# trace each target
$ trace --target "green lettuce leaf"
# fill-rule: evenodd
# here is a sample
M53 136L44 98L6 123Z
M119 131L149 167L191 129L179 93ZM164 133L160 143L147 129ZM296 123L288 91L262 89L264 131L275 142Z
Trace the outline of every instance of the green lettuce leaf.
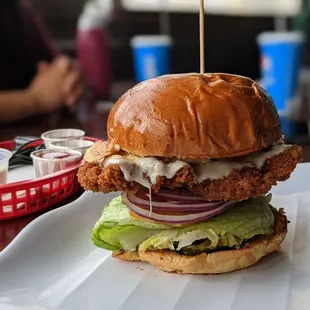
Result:
M115 198L109 203L107 204L102 213L101 217L94 227L91 238L96 246L109 250L115 251L123 249L130 251L135 251L139 244L153 235L163 230L174 229L171 227L166 225L158 224L137 219L131 217L127 206L122 201L121 196Z
M178 234L178 230L165 230L160 232L145 240L139 247L139 251L144 251L148 249L158 249L156 250L166 249L175 250L174 245L174 241Z
M178 251L187 246L192 245L195 241L209 239L208 247L212 248L216 248L219 238L213 230L209 229L197 229L193 228L190 232L187 228L186 232L182 229L176 229L168 231L162 231L154 235L148 239L143 242L139 247L139 251L144 251L148 249L165 249L176 250Z
M172 227L168 225L145 221L131 217L128 209L122 201L121 197L114 198L103 210L101 217L94 227L91 237L96 246L114 251L123 249L127 251L144 251L150 249L167 249L179 251L188 255L200 253L204 251L212 251L219 247L239 248L244 241L258 235L270 235L273 233L274 217L269 205L271 199L271 195L263 197L253 198L237 204L233 207L223 213L204 222L180 228Z

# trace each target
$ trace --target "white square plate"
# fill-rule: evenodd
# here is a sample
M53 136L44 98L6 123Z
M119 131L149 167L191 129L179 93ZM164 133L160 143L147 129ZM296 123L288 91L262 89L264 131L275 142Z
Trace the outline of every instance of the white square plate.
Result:
M227 309L240 310L280 310L287 309L310 310L310 194L303 191L310 191L310 164L301 164L296 170L289 181L280 184L274 191L273 203L275 207L285 207L290 222L288 235L283 245L281 252L270 255L253 267L229 274L210 276L189 276L164 273L145 263L124 262L111 258L111 252L94 247L89 236L105 205L116 194L100 194L86 193L73 203L43 215L28 225L0 255L0 309L50 309L95 310L132 309L165 310L172 309L183 310L194 309L223 310Z

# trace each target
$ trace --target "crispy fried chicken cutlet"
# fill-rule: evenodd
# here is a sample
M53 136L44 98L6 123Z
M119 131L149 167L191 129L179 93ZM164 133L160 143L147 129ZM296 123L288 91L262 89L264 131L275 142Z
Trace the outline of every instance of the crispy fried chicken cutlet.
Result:
M288 147L281 153L266 160L263 166L259 169L255 167L245 167L240 170L234 170L226 176L220 179L207 179L200 183L195 182L195 175L192 165L181 167L179 171L170 179L164 176L157 176L156 183L151 187L156 193L163 187L172 189L179 188L186 189L192 193L203 198L208 201L229 200L239 201L258 196L268 192L279 181L284 181L289 178L292 171L301 160L302 156L301 147L294 145ZM96 192L101 191L105 193L116 191L138 192L143 186L135 181L126 181L120 166L116 164L101 167L97 162L93 163L86 161L79 171L78 175L79 181L86 190L90 190Z
M287 180L302 158L302 151L299 146L285 144L281 129L280 119L272 99L267 92L251 79L240 76L220 73L208 74L194 74L165 75L140 83L123 95L113 107L109 115L107 127L108 141L97 141L85 154L83 163L78 172L78 179L85 190L107 193L122 191L120 195L105 203L104 209L91 234L91 238L96 246L113 251L113 257L128 261L137 260L145 261L167 272L198 274L213 274L229 272L253 265L264 256L279 249L286 235L288 222L281 205L272 207L272 196L269 192L278 182Z

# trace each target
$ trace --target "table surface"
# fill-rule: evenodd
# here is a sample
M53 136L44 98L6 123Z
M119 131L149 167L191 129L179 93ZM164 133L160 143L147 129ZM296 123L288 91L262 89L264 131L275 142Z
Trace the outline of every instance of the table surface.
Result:
M87 106L80 107L76 114L73 114L65 110L56 113L52 115L46 116L35 117L31 119L9 125L1 126L0 135L0 141L11 139L19 135L26 135L39 136L44 131L56 128L79 128L84 129L87 135L90 136L102 139L106 139L106 123L111 103L99 103ZM72 201L80 196L83 191L81 190L70 198L46 211L17 219L0 222L0 251L6 247L26 225L43 213L47 212L52 209L57 208ZM310 145L308 139L297 139L296 143L303 145L304 159L305 162L310 162Z

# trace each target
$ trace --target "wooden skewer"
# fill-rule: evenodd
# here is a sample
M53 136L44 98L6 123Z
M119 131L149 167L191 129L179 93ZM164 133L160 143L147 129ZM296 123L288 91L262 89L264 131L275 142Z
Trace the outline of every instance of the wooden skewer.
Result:
M204 9L204 0L200 0L200 19L199 23L200 27L200 72L201 74L205 73L205 53L204 34L204 16L205 18Z
M159 2L160 12L159 17L160 33L164 35L170 35L170 25L169 6L169 0L160 0Z

